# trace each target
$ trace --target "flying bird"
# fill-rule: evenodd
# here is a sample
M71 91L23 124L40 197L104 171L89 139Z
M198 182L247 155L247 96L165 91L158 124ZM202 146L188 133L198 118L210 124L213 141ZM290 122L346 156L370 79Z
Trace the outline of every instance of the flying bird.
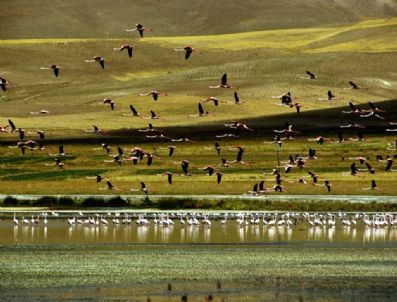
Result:
M242 102L239 97L237 91L234 91L234 102L237 106L238 105L242 104Z
M140 116L140 112L139 114L138 111L133 107L135 106L131 105L129 107L132 113L130 114L121 114L124 116L132 116L136 117Z
M120 191L120 189L114 186L110 181L106 181L106 185L108 186L101 188L97 189L99 190L113 190Z
M3 91L6 92L7 88L7 86L12 85L10 82L5 79L0 77L0 86Z
M147 195L148 195L149 189L147 188L145 183L144 182L140 182L141 186L140 189L136 189L132 188L129 190L133 192L136 191L140 191L146 194Z
M109 99L104 99L103 102L103 104L109 104L112 111L115 109L115 104L113 100Z
M227 79L227 75L226 73L224 74L223 75L221 79L221 84L216 86L209 86L209 88L234 88L229 85L228 86Z
M127 51L129 58L131 58L133 54L134 46L126 44L124 45L123 45L117 48L113 48L114 51L125 51L123 50L127 49Z
M222 179L223 173L219 171L214 174L217 176L217 184L220 184Z
M185 51L185 60L189 59L190 55L191 57L192 52L197 52L202 53L199 50L195 49L190 46L187 45L182 48L176 49L173 50L178 52L182 51Z
M105 133L100 129L96 126L94 125L92 125L93 129L91 130L83 130L88 133L93 133L100 134L104 135Z
M203 107L201 103L198 103L198 109L199 113L197 114L189 114L190 117L203 117L208 115L209 113L208 111L204 111Z
M151 91L147 93L142 93L138 95L141 96L149 96L151 95L154 101L157 101L159 97L159 95L162 95L166 96L169 94L165 93L161 93L155 90Z
M89 60L85 60L85 62L89 63L98 62L102 68L103 70L105 67L105 62L104 58L99 56L95 56L93 59Z
M46 66L48 67L42 67L39 69L44 70L53 70L55 77L58 77L59 75L60 66L58 66L54 64L50 65Z
M165 172L161 175L163 176L167 176L167 178L168 184L172 185L170 184L172 184L172 179L173 173L169 172Z
M306 71L306 73L308 76L309 77L304 77L300 76L301 80L302 79L312 80L317 78L315 74L311 73L310 71Z
M127 29L124 31L130 32L134 31L138 31L141 37L143 37L143 34L145 30L150 31L152 31L152 29L146 29L142 24L138 23L134 26L136 27L132 29Z

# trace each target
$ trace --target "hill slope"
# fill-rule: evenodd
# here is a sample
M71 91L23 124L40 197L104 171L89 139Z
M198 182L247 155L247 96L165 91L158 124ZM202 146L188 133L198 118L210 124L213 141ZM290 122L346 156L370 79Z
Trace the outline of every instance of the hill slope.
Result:
M170 1L160 0L140 1L118 0L111 1L99 0L94 1L84 0L42 0L38 1L22 0L3 1L0 16L2 28L8 28L0 32L0 39L21 38L47 38L54 37L59 38L92 37L131 37L123 30L139 22L154 29L155 36L174 35L189 35L243 32L267 29L312 27L361 21L370 18L380 18L397 16L396 0L378 0L374 1L358 0L288 0L268 1L248 0L244 1L216 0L176 0Z

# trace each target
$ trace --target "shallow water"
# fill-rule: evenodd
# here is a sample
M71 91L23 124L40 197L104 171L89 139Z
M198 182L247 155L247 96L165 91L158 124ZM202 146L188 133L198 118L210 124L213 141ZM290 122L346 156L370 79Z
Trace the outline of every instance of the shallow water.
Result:
M210 226L203 225L195 226L183 225L176 219L175 224L169 226L153 224L152 219L148 226L140 226L135 223L128 225L77 225L69 226L65 218L51 218L45 227L43 223L15 226L11 219L0 220L0 301L52 301L56 300L79 301L85 300L122 301L163 302L181 301L181 295L188 295L188 301L209 301L204 298L211 294L216 301L397 301L397 227L389 226L380 228L366 227L360 222L355 226L346 227L339 223L334 227L317 226L312 228L304 220L291 227L282 226L248 225L239 226L235 220L228 220L224 226L215 218ZM172 284L172 290L168 290L167 284Z
M274 243L337 243L364 244L369 243L387 245L397 245L397 227L369 228L361 224L351 227L339 225L332 227L318 226L310 227L307 223L303 222L291 227L281 226L249 225L239 226L235 220L229 220L224 226L217 221L213 221L211 226L201 225L197 226L183 225L176 221L174 225L166 226L151 223L146 226L140 226L134 223L125 225L121 224L117 225L75 225L71 226L63 219L49 220L48 225L22 225L14 226L12 220L6 220L0 221L0 245L25 244L80 244L95 243L99 244L114 243L164 244L171 243L189 244L193 243L208 244L222 244L231 243L235 244Z

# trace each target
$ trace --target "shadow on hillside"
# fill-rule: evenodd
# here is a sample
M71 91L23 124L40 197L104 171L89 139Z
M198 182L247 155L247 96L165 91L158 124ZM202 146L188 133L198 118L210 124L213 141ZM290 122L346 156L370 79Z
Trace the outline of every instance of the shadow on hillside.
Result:
M298 114L291 109L291 113L282 114L246 119L242 121L254 130L251 132L244 130L240 131L240 138L246 139L265 138L271 138L274 134L273 129L282 129L286 122L294 125L294 129L301 132L299 136L314 136L323 135L328 137L337 136L339 130L339 126L351 123L358 123L366 126L364 134L373 134L386 135L385 128L397 128L397 126L389 126L388 122L397 122L397 100L389 100L376 103L378 107L387 111L383 116L387 119L383 120L374 117L364 118L351 114L342 114L342 110L348 111L351 109L347 106L319 110L305 111ZM88 137L79 137L49 138L45 140L47 144L55 143L74 144L99 144L104 142L111 143L141 143L150 141L155 142L161 142L158 138L149 140L146 136L148 132L140 132L136 129L117 129L119 130L108 131L106 135L91 135ZM167 136L172 138L187 137L190 139L199 141L216 140L216 135L220 135L226 133L233 133L233 130L227 128L222 124L230 122L230 120L224 120L216 123L187 126L158 127ZM343 132L350 135L356 133L358 129L343 129ZM369 109L368 104L360 104L359 109ZM9 144L9 140L0 142L0 144ZM156 120L152 123L156 126ZM163 142L168 142L168 140L163 140Z

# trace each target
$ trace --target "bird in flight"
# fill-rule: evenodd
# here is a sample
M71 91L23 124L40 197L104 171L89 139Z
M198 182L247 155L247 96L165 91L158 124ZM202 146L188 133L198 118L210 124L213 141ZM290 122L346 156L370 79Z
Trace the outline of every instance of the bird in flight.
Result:
M311 71L306 71L306 74L309 76L307 77L300 76L301 79L310 80L312 80L317 79L316 75L310 72Z
M374 179L372 179L371 183L371 187L363 188L361 189L364 190L382 190L378 187L377 186L377 185Z
M140 191L146 194L147 196L149 191L149 189L145 186L147 185L143 182L140 182L141 186L140 189L136 189L132 188L129 190L133 192L138 191Z
M216 86L209 86L209 88L233 88L232 86L228 85L227 80L227 75L226 73L224 74L223 75L221 79L221 84Z
M96 126L94 125L92 125L93 129L91 130L83 130L88 133L93 133L100 134L104 135L105 133L100 129Z
M60 66L58 66L54 64L50 65L46 66L48 67L42 67L39 69L44 70L53 70L55 77L58 77L59 75Z
M132 29L127 29L124 31L130 32L134 31L138 31L141 37L143 37L143 34L145 30L150 31L152 31L152 29L146 29L142 24L138 23L134 26L136 27Z
M190 55L191 57L192 52L196 52L201 53L198 49L195 49L188 45L187 45L182 48L178 48L173 50L178 52L182 51L185 51L185 60L189 59Z
M110 181L106 181L106 187L100 188L97 189L100 190L113 190L120 191L120 189L114 186Z
M98 62L102 68L103 70L105 67L105 62L104 58L99 56L95 56L93 59L89 60L85 60L86 63L91 63Z
M0 77L0 88L5 92L6 92L7 86L12 85L10 82L5 79Z
M208 111L204 111L203 107L201 103L198 103L198 109L199 113L197 114L189 114L190 117L203 117L208 115L209 113Z
M154 119L158 120L163 119L152 110L150 110L150 116L144 116L141 118L148 119Z
M169 150L169 154L168 154L170 157L174 155L175 148L176 149L178 148L175 146L169 146L165 148L161 147L159 148L162 149L167 149Z
M43 110L41 110L37 112L30 112L31 115L47 114L51 113L50 112L50 111L42 109Z
M130 58L131 58L133 54L134 46L128 44L124 44L126 45L123 45L117 48L113 48L114 51L125 51L123 50L127 49L127 53L129 57Z
M62 162L59 158L55 158L54 161L54 163L45 163L46 166L57 166L61 169L65 168L64 167L64 163L62 163Z
M109 104L112 111L115 109L115 104L113 100L109 99L104 99L103 102L103 104Z
M240 99L238 95L237 91L234 91L234 104L239 105L243 103Z
M167 172L169 171L165 172L161 175L163 176L167 176L168 185L169 184L171 185L172 183L172 179L173 173L171 172Z
M140 112L139 114L138 111L133 107L135 106L131 105L129 107L132 113L130 114L121 114L124 116L132 116L136 117L140 116Z
M364 88L355 83L351 81L349 81L349 83L351 87L347 88L343 88L346 89L364 89L368 90L368 88Z
M155 90L154 90L152 91L151 91L147 93L142 93L138 95L141 96L150 96L150 95L152 96L154 101L157 101L159 97L159 95L163 95L166 96L169 94L165 93L161 93Z
M103 143L102 142L101 147L97 148L93 148L93 150L100 150L102 149L106 151L109 156L110 152L110 148L109 144L105 143Z
M215 97L211 96L209 97L205 98L207 99L202 99L200 100L202 103L213 102L215 106L218 106L220 101L221 102L223 101L221 101Z

